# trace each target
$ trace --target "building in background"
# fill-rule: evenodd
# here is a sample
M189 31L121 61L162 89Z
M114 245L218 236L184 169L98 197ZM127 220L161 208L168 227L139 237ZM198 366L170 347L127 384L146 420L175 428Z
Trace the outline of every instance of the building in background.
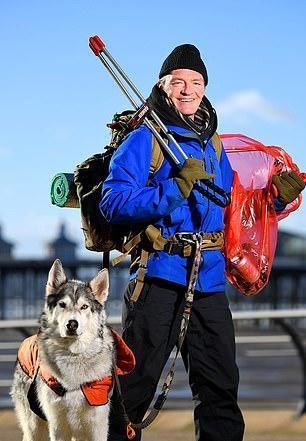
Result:
M288 232L280 230L278 236L278 241L276 250L276 254L277 258L294 259L302 260L306 261L306 236L299 234L295 234Z
M77 259L76 251L77 247L77 242L74 241L68 238L67 235L65 223L62 222L59 227L58 235L55 239L47 243L47 258L52 259L59 258L63 263L70 262L75 262Z
M0 224L0 260L10 260L14 258L13 255L13 251L14 245L13 243L8 241L3 237L2 232L2 227Z
M101 253L89 253L90 258L78 258L77 253L77 242L68 237L65 224L61 223L55 238L47 243L46 257L42 259L14 259L12 253L14 245L3 238L0 232L0 319L16 318L36 318L42 309L45 287L49 270L55 258L59 258L63 264L68 277L88 281L101 269L102 263ZM280 231L276 255L268 286L258 295L251 297L242 296L231 284L227 290L232 310L251 309L266 309L306 307L306 300L305 296L306 288L306 237L298 234ZM110 267L110 293L107 305L110 314L119 315L121 311L122 296L128 282L128 275L129 258L116 267Z

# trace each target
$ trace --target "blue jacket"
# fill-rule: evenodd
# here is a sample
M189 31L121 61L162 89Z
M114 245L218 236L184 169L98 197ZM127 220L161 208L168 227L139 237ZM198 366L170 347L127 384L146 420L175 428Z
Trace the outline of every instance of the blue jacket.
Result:
M152 224L161 228L163 237L167 237L179 232L216 232L224 229L223 209L201 194L197 190L193 190L187 200L183 197L174 177L179 173L171 160L166 157L160 169L156 172L148 185L149 172L152 150L152 134L146 126L141 126L128 136L113 156L110 165L110 173L103 186L100 208L102 213L109 222L116 224ZM215 174L214 182L226 191L230 191L233 179L233 172L224 149L219 162L211 140L206 144L205 149L197 134L185 128L174 126L167 127L176 134L176 138L187 155L203 160L206 171ZM149 258L146 276L155 277L186 286L188 279L188 270L190 266L190 259L164 252L156 252ZM204 250L202 254L202 261L200 267L196 290L207 293L225 290L225 261L221 250ZM169 146L177 155L181 159L171 142Z

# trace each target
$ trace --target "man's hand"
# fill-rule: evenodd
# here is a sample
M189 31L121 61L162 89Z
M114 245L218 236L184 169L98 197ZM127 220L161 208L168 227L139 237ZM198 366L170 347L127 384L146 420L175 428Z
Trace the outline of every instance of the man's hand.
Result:
M178 185L181 192L185 198L188 198L192 190L194 183L198 180L202 180L214 178L214 174L207 173L204 169L204 162L195 158L188 158L185 162L182 168L175 179Z
M299 175L294 171L286 172L279 174L281 175L276 175L272 176L272 182L276 187L278 191L278 198L280 202L286 205L289 203L294 201L305 187L305 183Z

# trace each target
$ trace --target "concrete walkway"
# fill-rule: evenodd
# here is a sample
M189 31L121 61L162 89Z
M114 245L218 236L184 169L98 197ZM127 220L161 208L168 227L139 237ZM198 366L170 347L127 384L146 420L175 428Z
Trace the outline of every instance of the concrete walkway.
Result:
M292 411L286 410L244 410L244 415L247 429L244 441L306 441L306 416L296 421L292 420ZM194 441L192 417L192 412L189 410L181 411L163 411L155 422L144 432L143 441ZM0 413L0 441L22 441L21 433L17 427L15 415L12 410L2 410Z

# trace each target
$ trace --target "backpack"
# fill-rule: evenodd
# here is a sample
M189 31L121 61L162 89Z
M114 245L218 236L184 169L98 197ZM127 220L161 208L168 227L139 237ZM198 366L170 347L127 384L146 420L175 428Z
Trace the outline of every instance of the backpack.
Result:
M109 223L100 212L99 205L101 198L102 186L109 173L109 166L112 156L116 150L120 146L126 135L135 128L129 124L136 112L128 110L119 114L115 114L112 123L108 124L112 131L110 144L106 146L103 153L96 154L90 157L77 166L74 175L74 180L77 190L81 212L81 228L84 234L85 246L89 251L107 252L115 249L123 253L124 244L133 231L133 225L114 225ZM149 181L162 165L164 159L164 155L161 147L156 138L152 134L152 154L149 177ZM212 138L213 145L219 161L221 155L222 145L219 135L215 133Z
M115 249L119 251L123 251L123 246L126 239L132 230L132 225L112 225L106 220L100 211L99 206L101 198L102 186L109 173L109 164L114 153L121 144L126 135L134 129L129 123L136 112L128 110L119 114L115 114L112 123L108 124L112 131L110 144L105 147L105 151L94 155L90 157L77 166L74 175L74 182L76 186L81 212L81 228L84 234L85 246L89 251L107 252ZM150 178L160 167L164 158L162 151L155 137L152 135L152 157L150 167Z

